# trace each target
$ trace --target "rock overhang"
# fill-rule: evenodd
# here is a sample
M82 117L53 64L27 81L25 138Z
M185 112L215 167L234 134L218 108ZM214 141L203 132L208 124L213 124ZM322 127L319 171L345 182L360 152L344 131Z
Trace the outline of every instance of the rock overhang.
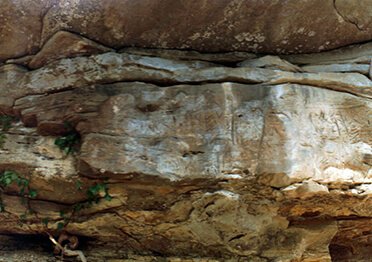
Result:
M75 0L51 1L37 0L32 2L25 0L18 1L7 0L0 2L0 60L25 56L37 53L51 37L60 31L70 31L112 48L118 49L131 46L147 48L178 49L194 50L203 52L242 51L246 52L280 54L311 53L333 49L343 46L372 40L372 3L368 0L355 1L339 0L284 1L232 0L219 0L211 2L201 1L178 1L168 0L164 1L144 0L139 1L99 0L91 1Z

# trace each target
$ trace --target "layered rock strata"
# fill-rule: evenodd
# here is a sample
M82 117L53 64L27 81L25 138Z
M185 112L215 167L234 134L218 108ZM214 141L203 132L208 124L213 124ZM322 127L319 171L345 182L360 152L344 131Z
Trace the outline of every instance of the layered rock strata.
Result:
M128 48L118 51L69 32L58 32L34 55L17 59L8 59L0 69L0 112L15 118L10 129L5 132L5 140L0 152L0 171L13 170L30 181L30 188L37 190L37 195L24 202L15 185L1 189L1 197L5 210L0 216L0 233L45 234L47 218L48 232L58 235L58 224L70 217L63 230L70 234L90 238L90 246L110 245L121 251L183 257L209 257L223 261L332 261L365 261L370 258L372 245L372 201L371 138L372 119L371 42L315 55L262 56L243 52L231 52L224 54L207 54L189 51ZM81 136L79 151L67 155L55 145L55 140L72 130ZM86 190L104 183L112 200L103 200L78 210L73 208L89 200ZM53 12L53 7L47 13L44 20ZM60 42L65 46L63 50L58 49ZM355 37L364 37L362 31Z

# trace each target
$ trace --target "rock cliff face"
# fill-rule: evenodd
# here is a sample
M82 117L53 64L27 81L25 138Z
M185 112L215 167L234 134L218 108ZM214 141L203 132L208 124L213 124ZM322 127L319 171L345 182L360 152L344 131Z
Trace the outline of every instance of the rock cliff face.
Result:
M354 5L348 1L323 1L314 1L216 1L212 4L201 1L183 3L175 1L95 1L85 5L80 1L32 1L3 1L0 5L2 23L0 46L0 175L0 209L0 262L4 256L10 261L25 261L6 252L21 242L33 250L36 237L28 236L16 241L14 234L43 235L48 233L57 237L63 232L78 237L89 261L119 261L115 259L150 261L156 256L168 256L173 261L193 257L197 261L367 261L372 256L372 101L372 43L368 42L313 54L291 54L319 51L372 39L371 4L366 0ZM325 22L312 16L323 17L327 16L329 31L319 26ZM28 19L15 20L20 16L14 10L25 14ZM50 256L38 260L53 261ZM269 51L272 55L256 54ZM40 243L50 240L41 238Z

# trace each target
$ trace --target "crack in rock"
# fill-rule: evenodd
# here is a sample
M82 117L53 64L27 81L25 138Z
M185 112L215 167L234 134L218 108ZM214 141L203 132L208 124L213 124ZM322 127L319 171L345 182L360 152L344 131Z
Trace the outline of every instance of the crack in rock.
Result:
M362 28L358 23L358 21L354 21L348 18L346 15L342 14L342 13L337 7L337 0L333 0L333 5L336 12L345 22L352 24L360 31L364 31L366 30Z

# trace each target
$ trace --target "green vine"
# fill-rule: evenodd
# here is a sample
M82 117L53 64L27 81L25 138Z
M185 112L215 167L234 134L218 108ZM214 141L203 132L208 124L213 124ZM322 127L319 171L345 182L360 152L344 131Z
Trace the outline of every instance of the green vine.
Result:
M99 203L103 199L107 201L111 201L112 197L109 193L108 183L104 182L100 182L93 185L87 188L86 191L87 200L83 202L77 203L72 206L71 210L61 210L59 216L64 220L57 223L57 231L63 230L79 211L85 208L88 208L95 204ZM27 215L31 215L36 213L29 207L28 199L35 198L38 194L36 190L30 188L30 180L20 176L17 172L9 170L5 170L0 176L0 187L2 192L7 188L16 185L18 189L17 194L22 197L21 203L25 205L27 209L26 209L25 213L20 216L19 219L21 225L26 221ZM50 219L46 217L41 219L41 223L49 230L48 226ZM76 183L76 186L79 191L83 191L83 184L79 179ZM0 197L0 212L6 211L1 196Z
M97 204L103 199L107 201L111 201L112 197L109 193L108 183L104 182L100 182L93 185L87 188L86 192L87 200L77 203L72 206L70 210L61 210L59 216L64 220L57 223L57 231L61 231L67 227L67 226L82 209L88 208L95 204ZM79 179L76 183L76 187L79 191L83 190L84 185ZM49 218L43 218L42 223L46 226L48 226Z
M29 179L24 178L20 176L17 172L8 170L5 170L0 176L0 186L3 190L15 184L18 188L18 195L22 196L21 203L26 204L28 198L35 198L37 195L37 191L29 187ZM1 198L0 199L0 212L4 212L5 211L5 207ZM21 216L21 220L25 220L23 219L27 214L27 210L26 213ZM28 210L30 214L33 211L29 210ZM28 205L27 204L28 209L29 209Z
M111 201L112 197L109 193L108 183L104 182L98 182L86 189L86 200L73 205L67 210L61 210L59 215L61 219L54 220L57 224L56 229L49 228L50 218L46 217L40 218L36 212L31 209L30 202L29 200L37 197L38 193L35 189L30 188L30 180L20 175L16 172L11 170L7 170L0 173L0 213L6 211L2 197L5 190L10 187L13 189L17 188L17 195L21 196L21 202L26 208L25 212L19 216L19 222L20 226L23 226L27 219L28 214L34 216L33 220L43 224L45 228L44 228L43 232L48 235L53 244L61 250L62 254L71 254L72 251L67 248L69 247L64 247L53 237L52 232L56 230L59 231L66 229L67 225L76 218L80 210L84 208L88 208L95 204L99 203L103 199L107 201ZM79 133L69 123L65 123L66 130L66 134L55 139L54 144L67 155L77 152L79 148L81 138ZM0 149L2 148L6 140L6 133L11 127L11 125L14 120L13 116L4 115L0 115ZM85 188L83 183L79 179L76 183L77 190L81 191ZM81 251L73 253L79 255L82 261L87 261ZM62 236L63 232L59 234Z

